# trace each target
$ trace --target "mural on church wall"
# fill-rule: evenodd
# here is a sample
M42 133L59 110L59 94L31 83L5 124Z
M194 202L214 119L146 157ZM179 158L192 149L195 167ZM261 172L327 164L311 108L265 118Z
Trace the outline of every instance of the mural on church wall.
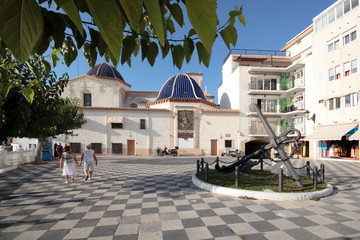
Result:
M178 137L184 139L193 138L194 122L194 111L188 110L182 110L178 111Z

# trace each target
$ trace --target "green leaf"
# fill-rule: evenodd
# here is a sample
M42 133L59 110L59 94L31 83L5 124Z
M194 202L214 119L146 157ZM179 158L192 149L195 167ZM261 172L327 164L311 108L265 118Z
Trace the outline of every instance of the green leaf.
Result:
M100 33L97 31L91 28L89 28L90 35L91 39L91 46L94 47L98 46Z
M99 51L100 56L104 56L105 52L109 51L108 50L108 47L100 34L99 35L99 41L97 45L98 53Z
M123 41L123 45L121 57L121 64L124 64L130 57L131 59L131 55L135 49L136 43L134 37L128 35L128 36L125 37Z
M142 39L141 40L141 57L143 62L144 60L147 56L148 48L149 44L146 40Z
M2 64L1 66L6 70L8 70L14 67L16 63L15 62L14 60L6 59L5 60Z
M213 44L215 40L217 23L217 13L216 15L217 1L215 0L186 0L186 5L188 16L190 21L201 41L207 50L208 53L211 53L211 49Z
M233 10L229 12L230 17L235 17L241 14L241 12L236 10Z
M49 62L42 58L41 61L41 65L43 69L44 69L46 74L49 74L51 70L51 66Z
M72 62L76 59L78 53L73 41L72 38L68 37L66 37L68 38L64 41L62 49L62 53L64 57L65 63L68 67L70 66Z
M149 45L148 49L147 58L150 65L153 66L155 62L155 60L157 56L159 51L158 48L157 44L155 42L151 42Z
M188 34L188 38L193 37L191 36L196 35L196 33L194 29L193 28L189 30Z
M42 15L39 7L35 0L2 0L0 3L0 34L1 38L11 50L15 58L16 58L23 62L28 58L42 35L44 25Z
M82 36L84 37L84 31L82 26L81 17L80 19L79 11L74 1L72 0L55 0L56 4L63 9L75 25Z
M172 34L176 32L176 31L173 21L172 22L171 18L167 18L169 19L166 19L165 23L167 31L168 31Z
M83 47L83 52L86 59L90 67L94 67L96 63L97 57L97 53L96 48L91 46L91 44L86 42Z
M38 42L36 51L39 55L43 55L41 54L45 53L49 46L50 42L50 38L44 38L42 39Z
M99 30L101 35L106 43L116 63L120 58L121 46L123 38L123 29L124 27L122 21L122 15L120 10L118 7L116 0L107 0L105 5L103 1L95 0L87 0L87 4L89 8L91 14Z
M190 60L194 49L194 44L192 39L190 38L186 38L183 45L183 49L185 54L186 61L188 64Z
M129 21L131 28L136 30L140 21L142 12L142 8L143 0L120 0L120 3Z
M184 55L184 51L181 45L175 45L177 46L171 45L171 50L172 54L173 64L177 66L179 70L180 69L181 69L183 63Z
M238 16L238 18L240 22L240 24L241 22L243 26L246 27L246 21L243 15L242 14Z
M42 76L41 75L38 68L30 62L28 61L26 61L26 63L31 72L37 80L40 80Z
M147 10L151 23L154 29L161 46L165 46L166 34L163 22L163 15L160 8L159 1L148 0L144 0L145 6Z
M1 93L5 98L6 98L8 94L10 91L10 90L13 86L14 85L10 83L6 83L4 86L3 85L1 89L0 87Z
M46 16L47 16L54 28L53 38L55 42L55 48L60 48L65 38L65 33L66 25L62 17L59 16L59 13L56 13L52 11L45 11Z
M222 38L229 50L230 50L230 43L234 46L236 45L237 39L237 33L236 28L231 25L228 25L227 27L220 32L220 34Z
M31 103L33 102L34 96L34 90L32 88L28 87L24 87L22 90L22 93L23 95L27 100L28 101Z
M128 66L131 67L131 58L128 58L126 62L127 62Z
M199 63L203 62L206 67L209 67L210 59L210 55L207 51L207 50L201 42L197 42L196 45L197 51L198 53Z
M162 58L164 59L167 55L169 51L170 48L168 40L166 40L165 45L164 47L160 46L160 47L162 54Z
M136 43L133 53L135 57L136 57L140 49L140 46L141 44L139 39L135 39L135 43Z
M172 4L168 3L170 4L167 4L168 8L169 9L171 14L179 25L182 27L184 26L184 21L183 12L181 8L177 3Z

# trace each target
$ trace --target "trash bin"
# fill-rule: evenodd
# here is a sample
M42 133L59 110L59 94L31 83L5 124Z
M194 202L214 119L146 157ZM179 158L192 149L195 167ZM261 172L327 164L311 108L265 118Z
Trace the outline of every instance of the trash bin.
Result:
M160 154L160 149L159 146L156 150L157 154L158 157Z

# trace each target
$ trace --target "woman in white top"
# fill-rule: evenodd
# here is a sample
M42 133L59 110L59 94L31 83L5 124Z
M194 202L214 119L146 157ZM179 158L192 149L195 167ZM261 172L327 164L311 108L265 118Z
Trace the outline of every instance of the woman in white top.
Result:
M65 176L66 182L65 181L66 184L69 183L69 176L71 176L71 180L74 181L74 177L77 173L75 164L75 162L77 166L81 166L79 165L75 154L71 152L71 148L70 146L66 146L65 148L65 152L61 155L60 162L60 168L63 168L63 174L61 175Z
M92 148L91 144L88 144L86 150L83 150L80 163L80 166L84 159L84 172L86 176L85 181L90 180L91 180L93 173L94 168L94 164L98 165L96 154L95 156L95 152Z

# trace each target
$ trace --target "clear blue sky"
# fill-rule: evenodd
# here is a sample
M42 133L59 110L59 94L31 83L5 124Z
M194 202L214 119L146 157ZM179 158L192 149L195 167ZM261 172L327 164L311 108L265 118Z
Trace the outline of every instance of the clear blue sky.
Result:
M236 27L238 30L238 39L235 49L244 49L280 50L288 41L311 24L313 18L335 2L335 0L244 0L218 0L218 16L221 24L225 23L228 17L228 12L234 9L234 5L238 6L243 5L243 12L247 24L245 28L237 21ZM142 62L140 53L136 58L132 58L132 66L118 64L117 69L123 77L127 83L131 84L131 91L159 91L166 80L172 76L179 73L193 72L198 73L200 72L204 74L203 83L207 88L209 93L215 95L217 103L217 90L222 78L222 67L223 61L229 51L219 35L214 44L209 69L199 63L195 48L192 60L188 64L185 62L180 70L173 66L172 59L170 54L163 60L160 53L153 67L150 66L146 59ZM70 79L85 74L90 69L80 49L78 57L69 68L65 65L58 67L55 69L59 77L63 72L68 72ZM103 58L98 58L97 63L105 62Z

